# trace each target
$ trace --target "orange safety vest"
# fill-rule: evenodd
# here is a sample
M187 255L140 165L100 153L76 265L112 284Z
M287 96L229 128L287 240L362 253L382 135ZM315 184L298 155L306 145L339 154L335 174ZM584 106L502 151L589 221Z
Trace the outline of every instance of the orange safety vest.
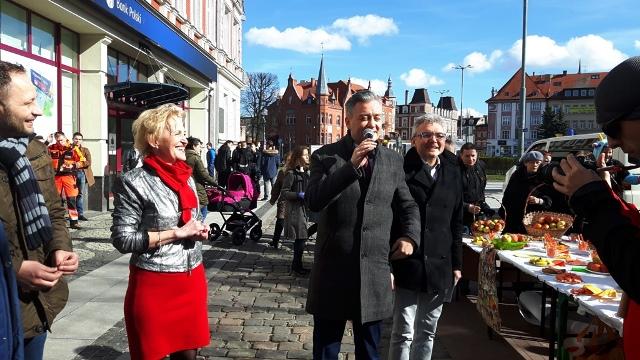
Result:
M74 147L67 140L66 144L62 145L56 143L49 146L48 150L52 160L52 165L57 175L61 175L74 174L76 171L78 162L87 161L79 148L80 147Z

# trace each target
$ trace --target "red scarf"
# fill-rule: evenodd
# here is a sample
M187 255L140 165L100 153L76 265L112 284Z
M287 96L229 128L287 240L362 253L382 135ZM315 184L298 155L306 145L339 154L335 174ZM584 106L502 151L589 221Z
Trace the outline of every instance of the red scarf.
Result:
M180 226L187 223L192 218L191 209L197 208L198 204L198 200L193 190L188 184L188 180L192 174L192 170L184 160L178 160L173 164L169 164L159 159L156 155L151 154L144 157L144 164L156 171L162 182L172 190L177 193L179 202L179 207L182 211Z

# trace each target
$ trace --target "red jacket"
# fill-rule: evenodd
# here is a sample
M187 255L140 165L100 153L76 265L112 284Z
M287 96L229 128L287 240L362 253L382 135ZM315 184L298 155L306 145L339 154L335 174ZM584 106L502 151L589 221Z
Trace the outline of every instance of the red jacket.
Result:
M640 346L635 345L640 339L640 262L638 258L640 254L640 214L635 206L627 203L620 199L606 183L602 181L589 183L578 190L570 199L570 204L575 213L584 218L583 234L596 248L601 259L609 270L612 276L630 298L628 309L624 322L624 346L626 359L640 359Z

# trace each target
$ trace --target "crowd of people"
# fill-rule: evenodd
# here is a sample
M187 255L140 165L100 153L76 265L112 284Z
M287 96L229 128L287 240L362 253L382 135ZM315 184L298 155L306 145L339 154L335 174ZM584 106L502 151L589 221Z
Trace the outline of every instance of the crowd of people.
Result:
M383 116L380 98L366 89L351 96L345 104L347 136L312 153L302 145L283 157L270 141L263 147L241 141L232 152L233 142L228 141L217 149L206 143L206 163L202 161L203 142L186 134L183 109L169 103L143 112L133 124L134 150L123 159L126 170L116 181L111 242L121 253L131 253L129 282L124 303L125 322L132 359L196 359L197 349L208 345L210 337L207 308L207 284L202 257L202 242L208 239L206 186L224 186L233 171L250 176L256 187L263 180L263 199L278 205L275 229L270 245L278 249L282 233L293 242L292 274L310 276L306 309L314 317L313 359L337 359L347 320L353 323L355 352L358 359L377 359L383 318L393 317L389 359L430 359L438 321L462 275L462 238L475 218L495 215L485 200L486 172L473 144L463 144L457 156L438 115L430 114L415 118L410 150L403 156L379 143ZM41 359L47 334L55 317L65 306L69 291L64 277L78 270L78 256L73 251L67 225L79 229L78 220L85 220L83 204L87 188L95 183L91 172L91 152L82 146L83 134L75 132L70 142L61 131L46 140L33 134L33 121L42 113L36 102L35 90L22 66L0 61L0 174L8 180L0 183L0 256L4 266L0 280L1 295L0 354L7 354L1 359ZM632 341L640 336L640 288L637 262L640 215L634 206L621 200L624 184L638 184L638 177L625 172L592 171L571 155L552 166L552 153L532 151L522 157L505 190L500 214L506 221L506 232L522 233L525 210L573 211L582 221L582 232L590 239L614 278L631 299L624 324L625 351L629 359L640 356ZM591 155L597 167L619 165L612 158L613 148L620 147L632 157L640 158L640 94L640 57L632 57L614 68L602 82L596 95L597 119L609 141L597 145ZM306 239L317 230L317 240L311 274L302 261ZM550 165L552 180L539 175Z

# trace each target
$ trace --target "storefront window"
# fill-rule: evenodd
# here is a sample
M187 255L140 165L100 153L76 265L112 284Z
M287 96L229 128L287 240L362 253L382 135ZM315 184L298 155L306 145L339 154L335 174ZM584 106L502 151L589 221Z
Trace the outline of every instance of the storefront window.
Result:
M68 66L73 67L78 67L78 35L64 28L61 28L61 63Z
M33 54L38 55L50 60L55 60L55 54L54 37L55 27L54 23L35 14L32 14L31 19L32 46L31 51Z
M9 46L17 48L26 51L28 44L27 40L28 36L27 21L27 14L26 10L15 5L5 0L0 0L0 9L1 13L0 20L0 34L1 32L0 42Z
M107 70L107 84L111 85L117 83L117 53L113 50L112 49L108 49Z
M118 78L118 82L124 82L128 80L129 80L128 74L129 75L128 57L122 54L119 54L118 61L118 70L117 74Z
M70 72L62 71L61 85L62 89L62 102L61 106L62 118L62 129L71 133L78 131L78 114L77 112L78 108L77 104L78 94L77 95L78 87L78 75Z

